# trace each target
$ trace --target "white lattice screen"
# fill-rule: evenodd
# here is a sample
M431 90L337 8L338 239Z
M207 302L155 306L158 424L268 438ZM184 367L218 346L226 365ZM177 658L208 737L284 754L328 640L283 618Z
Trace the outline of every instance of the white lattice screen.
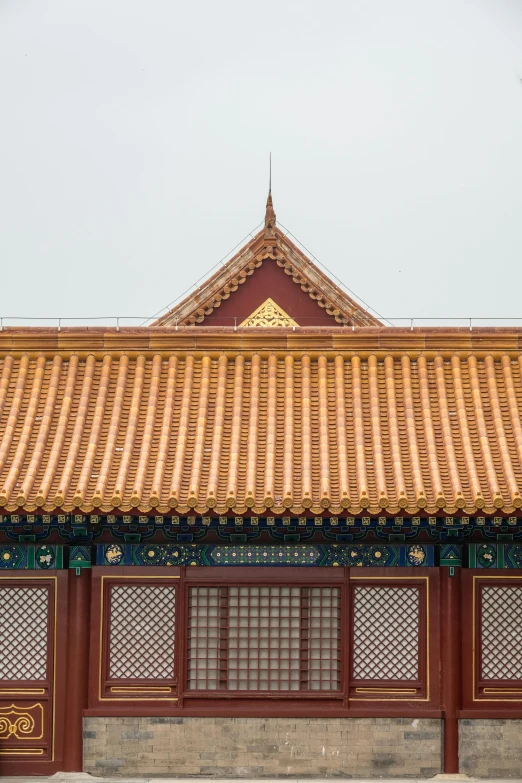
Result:
M506 586L483 586L481 596L481 675L483 679L500 680L504 679L513 680L522 680L522 587Z
M46 680L47 670L48 622L49 616L49 590L44 587L32 587L0 586L0 680Z
M341 597L339 588L321 588L310 588L308 607L309 614L308 619L309 631L308 635L309 673L309 686L311 690L337 690L340 686L340 607Z
M416 680L419 676L419 589L414 587L359 586L354 589L353 623L354 627L353 658L353 675L355 679L368 680Z
M228 688L234 690L298 690L300 679L300 621L301 607L300 588L261 587L231 587L229 595L228 642Z
M153 679L174 678L175 602L175 587L167 585L114 585L111 590L110 612L109 674L110 678Z
M259 691L335 690L339 688L340 588L231 586L227 587L191 587L189 609L189 683L191 688L207 690L217 689Z

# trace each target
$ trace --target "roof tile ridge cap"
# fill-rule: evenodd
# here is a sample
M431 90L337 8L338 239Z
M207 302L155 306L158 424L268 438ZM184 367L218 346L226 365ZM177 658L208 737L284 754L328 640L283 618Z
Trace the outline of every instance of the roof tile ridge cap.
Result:
M342 508L349 508L351 501L349 482L348 457L347 443L346 402L345 362L349 360L339 353L334 356L334 388L335 410L335 424L337 432L337 439L339 456L338 460L338 469L339 503Z
M417 506L421 508L425 507L427 503L420 459L420 450L415 426L416 420L411 367L411 358L405 353L401 358L401 375L403 387L403 402L407 434L408 450L412 469L414 489Z
M91 501L94 507L104 508L111 505L104 497L114 456L114 451L120 424L129 371L129 358L127 354L122 354L117 365L117 375L114 387L114 393L111 413L99 472L94 489L94 495Z
M60 507L65 503L76 466L76 461L80 451L82 438L88 416L89 404L91 400L91 396L94 376L96 367L96 360L93 354L89 354L85 363L85 369L71 439L60 478L59 488L55 495L54 502L56 506Z
M512 363L509 357L504 354L502 361L503 374L507 396L509 403L509 414L517 453L520 463L522 463L522 424L516 396L515 385L512 368ZM522 374L522 355L515 360L520 374Z
M392 459L392 469L395 481L397 494L397 502L400 508L405 508L410 505L407 493L407 489L402 462L401 443L399 424L398 406L396 390L395 367L395 359L388 353L384 358L384 383L387 413L389 446Z
M378 496L377 500L378 504L381 508L389 508L390 503L386 481L386 472L384 458L381 421L379 388L378 377L378 370L379 362L377 356L373 353L368 356L367 362L368 368L368 388L370 404L371 427L372 439L372 451L374 467L374 472L377 491Z
M453 505L460 509L465 508L467 501L461 479L456 455L455 442L449 416L449 408L445 369L445 362L442 355L438 354L432 359L435 372L435 380L439 409L439 415L443 446L447 464L450 483L453 495L451 500L446 497L447 505ZM451 378L451 366L449 374Z
M346 319L352 315L340 307L337 307L330 294L325 293L322 289L323 284L328 284L331 289L344 293L328 279L326 275L322 275L322 278L319 283L310 278L313 277L307 274L308 269L300 269L299 264L303 262L296 263L294 259L288 257L284 263L280 263L280 259L284 259L284 254L280 248L280 252L277 258L278 264L286 269L288 265L293 266L299 274L306 278L312 290L307 291L309 297L316 301L318 297L313 295L318 293L325 303L325 309L338 309ZM322 273L310 259L303 257L305 264L315 272ZM302 286L301 282L295 279L295 275L291 274L291 278L294 283ZM333 318L338 319L332 313L328 313ZM357 303L353 303L355 308Z
M350 358L351 370L351 388L353 403L353 416L354 438L355 457L357 484L357 497L350 500L349 507L358 508L359 507L365 508L370 505L367 471L366 467L364 421L363 394L361 371L361 360L360 356L356 354Z
M490 353L485 358L484 362L486 374L489 398L490 398L494 421L493 423L497 438L503 471L505 475L508 488L512 504L516 508L522 507L522 498L518 487L510 454L503 420L495 369L496 363ZM503 370L503 366L501 361L502 378L504 377ZM508 414L510 417L510 410Z
M227 507L234 508L237 502L237 496L240 450L244 385L244 373L245 357L241 352L235 356L234 364L232 423L230 437L230 452L228 474L227 478L226 503Z
M311 362L309 353L304 353L301 358L301 447L302 451L301 458L301 505L306 508L310 508L313 504L313 462L312 453L313 443L312 420L312 391Z
M7 420L0 443L0 472L4 468L12 443L19 417L30 367L30 359L28 353L23 353L18 364L18 370L16 374L16 380L10 407L7 416Z
M446 505L446 500L444 494L443 485L438 461L437 446L431 408L427 361L425 354L419 354L416 359L418 368L419 392L422 409L422 414L423 430L425 438L425 444L429 459L428 464L432 487L435 497L435 503L437 507L442 508Z
M493 457L489 443L489 438L482 399L478 369L478 363L475 355L470 355L467 361L471 389L472 401L482 457L486 472L486 479L493 501L493 505L497 508L502 508L504 503L498 479L495 468Z
M256 501L256 480L257 458L257 443L259 428L259 404L261 385L261 355L256 351L251 358L250 393L248 407L247 466L245 488L245 498L244 505L250 508L255 507Z
M40 480L40 486L36 495L35 501L38 506L43 506L46 502L54 480L65 440L67 428L70 422L70 413L74 397L79 361L77 354L73 354L68 361L68 367L65 385L53 439L44 473Z
M84 505L85 499L85 493L88 487L94 465L97 450L105 414L113 359L111 355L107 353L103 358L94 411L89 437L89 441L75 492L73 498L73 505L80 507Z
M267 396L265 461L264 480L264 497L263 502L266 508L271 508L275 503L275 481L276 459L276 435L277 413L277 358L274 352L271 352L267 359Z
M324 354L320 354L317 359L319 411L318 409L319 437L320 473L320 495L319 502L322 508L326 509L330 507L331 503L331 482L330 478L331 462L329 435L330 416L328 402L328 360Z
M292 263L297 263L291 256L293 252L296 256L298 269L300 264L304 264L305 268L302 273L306 275L310 271L310 278L315 274L320 280L310 280L315 286L321 289L327 289L319 291L322 295L331 297L337 295L343 300L344 308L340 306L337 308L342 310L344 317L353 318L354 313L346 310L346 304L349 303L354 310L369 319L371 323L362 325L369 326L382 326L382 323L376 318L332 280L321 268L292 242L286 236L282 235L282 240L290 246L287 252ZM284 254L284 245L279 245L280 251Z
M0 505L6 506L24 462L32 432L40 398L41 391L46 363L45 357L41 355L36 360L32 383L29 393L29 398L23 421L21 430L16 445L14 455L11 460L7 475L4 479L2 490L0 497ZM22 401L25 390L25 385L22 394Z
M470 433L464 396L464 390L462 378L462 368L460 356L454 354L451 358L450 364L454 388L458 422L465 462L465 467L473 495L473 503L476 508L483 508L485 503L473 453L473 445Z
M61 374L62 373L63 359L58 353L53 359L50 378L42 415L42 419L29 461L17 500L18 505L24 506L32 490L40 467L47 443L54 415Z
M287 508L291 508L293 504L294 457L294 444L295 432L294 409L295 381L295 360L293 354L286 354L284 358L285 370L284 397L284 407L283 460L283 505Z
M13 368L15 361L11 354L7 354L3 361L2 374L0 380L0 416L1 416L8 394Z
M228 358L224 353L218 358L218 366L215 395L215 406L213 428L211 443L211 450L209 470L207 485L207 493L206 505L210 508L216 505L217 501L220 482L220 475L221 455L224 431L225 419L227 384Z
M192 508L197 507L199 500L201 478L204 456L205 438L209 412L209 408L211 377L212 360L207 353L201 358L201 374L199 386L199 397L197 411L197 421L195 431L192 458L192 463L189 482L189 492L187 500L187 505Z
M114 507L121 507L125 493L129 471L131 467L134 447L139 424L140 410L145 380L146 360L144 354L139 354L135 360L134 376L125 434L115 486L112 495L111 502Z
M184 361L183 383L181 389L181 398L179 419L177 427L177 434L172 473L169 492L168 504L170 508L175 508L180 505L179 496L181 490L188 433L189 429L192 396L194 383L195 359L193 353L188 353Z
M153 322L152 326L162 326L165 320L180 312L193 300L196 293L205 289L225 274L244 256L250 252L252 257L254 254L252 247L262 239L263 232L261 230L245 244L236 254L213 273L210 277L203 281L201 285L191 292L180 302L176 304L168 311ZM247 262L251 260L251 258L247 258Z
M141 443L134 481L134 485L129 502L131 507L138 507L141 503L149 465L158 408L158 402L162 373L162 358L158 353L152 357L148 395L145 406L145 419L141 436Z
M152 508L159 506L161 501L163 483L165 476L168 454L168 448L172 429L173 415L180 360L177 355L173 354L169 357L167 373L167 376L163 406L163 416L161 422L159 433L159 439L155 469L153 476L149 502Z
M216 278L215 285L211 287L212 278L207 281L194 292L183 300L181 304L174 308L164 317L171 321L175 314L177 316L176 323L187 320L196 312L208 310L209 312L202 315L200 323L205 319L205 315L211 314L217 305L215 301L217 297L224 298L228 298L223 295L227 286L231 281L232 275L240 277L238 281L239 284L243 283L245 278L241 278L241 274L248 268L256 256L251 250L246 250L244 259L236 258L237 268L225 270L224 268L218 271L213 277L224 278L220 281ZM202 293L200 298L197 296L198 292ZM210 288L210 292L205 291ZM260 266L259 262L256 266Z
M226 289L237 276L238 280L238 286L244 282L249 273L245 270L249 270L252 275L256 268L260 266L259 254L249 251L249 255L242 259L238 259L237 268L230 270L228 275L222 275L224 278L223 282L216 286L215 290L204 298L200 308L208 308L211 312L217 306L214 301L218 295L221 299L228 298L223 295L233 293L237 290L237 286L232 290L226 293ZM254 268L250 268L252 263L256 261L259 263L254 263ZM240 265L239 261L243 262Z

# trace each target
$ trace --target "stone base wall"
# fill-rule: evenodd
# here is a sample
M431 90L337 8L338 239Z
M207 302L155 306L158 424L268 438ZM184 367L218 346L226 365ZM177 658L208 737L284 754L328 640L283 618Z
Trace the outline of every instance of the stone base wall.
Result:
M442 736L441 721L436 719L308 718L128 718L89 717L84 719L84 770L94 775L155 775L252 778L289 776L294 777L346 777L431 776L441 772Z
M460 771L471 776L497 778L522 778L522 720L512 720L474 719L474 720L459 720L459 747Z

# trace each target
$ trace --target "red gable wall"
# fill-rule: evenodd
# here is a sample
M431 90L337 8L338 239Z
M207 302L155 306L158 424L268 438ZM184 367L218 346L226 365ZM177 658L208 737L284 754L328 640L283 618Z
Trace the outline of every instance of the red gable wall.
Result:
M209 315L205 317L202 326L234 326L234 318L238 326L270 297L290 316L302 327L328 326L332 327L339 326L333 317L329 316L313 299L280 268L274 260L265 259L260 267L241 285Z

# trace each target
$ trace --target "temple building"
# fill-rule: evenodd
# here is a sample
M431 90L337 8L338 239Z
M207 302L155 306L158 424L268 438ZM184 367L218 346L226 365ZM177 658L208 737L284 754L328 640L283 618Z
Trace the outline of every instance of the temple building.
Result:
M522 334L521 328L403 328L387 326L347 295L278 228L270 194L263 229L197 290L150 326L135 328L2 328L0 339L0 775L25 775L84 770L97 775L158 775L238 777L431 776L441 772L519 778L522 744Z

